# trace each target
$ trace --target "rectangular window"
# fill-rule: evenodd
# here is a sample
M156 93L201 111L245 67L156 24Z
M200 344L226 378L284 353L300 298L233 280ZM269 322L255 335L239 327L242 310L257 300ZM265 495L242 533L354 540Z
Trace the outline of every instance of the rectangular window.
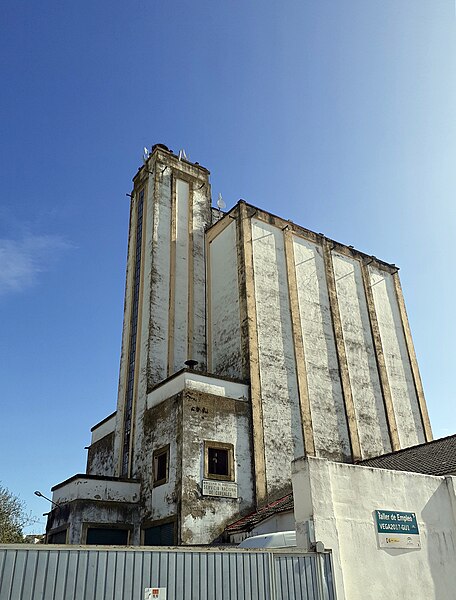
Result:
M129 529L97 527L88 527L87 532L86 545L128 545Z
M153 483L154 487L164 484L168 481L169 461L169 443L168 445L153 452Z
M66 526L63 530L51 532L48 537L48 544L66 544L67 542L67 530Z
M143 529L143 546L170 546L176 544L175 535L175 521L164 523L164 524L153 526Z
M234 481L234 448L232 444L209 441L204 441L204 475L206 479L214 479L219 480Z

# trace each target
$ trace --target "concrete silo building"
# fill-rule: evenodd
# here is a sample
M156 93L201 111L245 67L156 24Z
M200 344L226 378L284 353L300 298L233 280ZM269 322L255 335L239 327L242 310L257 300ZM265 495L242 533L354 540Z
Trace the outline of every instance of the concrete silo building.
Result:
M79 474L53 487L54 508L48 518L48 541L57 543L206 544L218 538L228 524L291 491L291 460L306 455L353 463L433 439L398 275L398 268L241 201L226 214L212 208L208 170L175 155L164 146L156 145L135 178L132 192L119 390L116 412L93 427L86 474Z

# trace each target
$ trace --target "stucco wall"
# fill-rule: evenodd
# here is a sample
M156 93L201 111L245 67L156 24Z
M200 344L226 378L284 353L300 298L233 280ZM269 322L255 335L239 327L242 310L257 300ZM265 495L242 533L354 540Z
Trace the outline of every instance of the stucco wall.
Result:
M187 352L188 348L189 304L189 183L177 178L176 183L175 235L175 239L171 239L171 244L175 246L175 277L174 282L175 288L174 311L173 350L171 361L171 373L182 369L185 361L189 358Z
M212 216L210 205L210 187L208 183L203 184L198 183L193 185L192 226L193 293L193 332L191 336L191 354L190 358L197 360L201 369L207 370L206 324L206 280L205 257L205 230L211 222Z
M401 447L405 447L425 442L422 421L407 349L392 276L385 271L369 266L371 289L372 289L385 358L386 366Z
M456 587L456 512L455 479L341 464L314 458L301 458L293 464L293 485L298 546L306 548L309 541L305 524L312 518L314 532L310 541L321 541L327 549L332 549L338 600L364 600L368 598L401 598L453 600ZM421 549L379 548L373 512L381 509L414 512L417 518L420 533Z
M291 460L304 452L297 381L286 267L283 234L280 229L256 219L252 219L252 235L254 276L257 322L261 392L265 447L266 477L269 494L281 489L289 483L291 474L290 469Z
M152 224L151 259L151 287L146 292L150 297L150 313L147 317L145 336L149 346L148 359L149 386L167 377L169 322L169 297L170 275L171 211L171 171L168 167L165 171L163 165L158 164L156 168L160 171L157 181L157 186L154 192L154 216Z
M253 508L253 479L250 440L250 409L247 401L220 397L195 391L186 390L183 395L182 421L185 425L182 432L182 442L184 450L182 456L181 541L185 544L206 544L211 542L222 533L226 525L242 513ZM204 440L233 444L234 452L235 483L238 487L238 498L202 496L202 482L204 474Z
M90 475L109 476L109 477L114 476L114 432L112 432L92 443L88 449L86 473Z
M350 445L340 378L338 359L334 336L324 264L322 247L298 236L294 236L293 243L300 316L305 355L309 398L311 409L316 456L323 456L337 460L349 460L351 456Z
M232 221L209 245L209 282L208 291L210 302L209 326L210 330L210 349L211 363L209 367L211 372L230 377L242 378L240 317L238 271L236 243L236 223Z
M333 252L332 258L335 277L339 308L345 345L352 394L357 419L362 457L366 458L391 451L391 446L372 336L360 264L358 260Z
M158 405L146 410L143 421L144 433L143 444L141 450L141 472L142 476L141 497L141 517L143 521L153 521L176 515L177 511L177 483L180 473L179 440L181 436L181 405L180 396L176 395ZM156 487L153 486L153 452L162 448L169 444L168 482Z

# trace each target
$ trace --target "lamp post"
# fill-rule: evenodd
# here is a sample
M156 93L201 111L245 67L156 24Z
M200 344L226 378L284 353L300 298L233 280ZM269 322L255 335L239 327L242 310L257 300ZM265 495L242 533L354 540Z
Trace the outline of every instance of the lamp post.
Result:
M39 497L41 497L47 500L58 509L59 508L60 508L58 503L57 503L43 495L40 491L34 491L34 494Z

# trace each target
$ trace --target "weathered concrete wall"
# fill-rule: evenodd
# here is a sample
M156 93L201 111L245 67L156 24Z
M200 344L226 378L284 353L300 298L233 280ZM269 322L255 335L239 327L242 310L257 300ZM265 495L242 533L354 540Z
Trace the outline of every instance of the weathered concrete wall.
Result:
M401 448L425 442L423 427L405 339L392 277L388 272L369 266L371 285L382 343L388 377L393 403Z
M188 349L189 303L189 183L180 179L176 179L175 208L175 239L171 239L171 244L175 246L175 271L173 280L175 288L174 295L174 326L171 334L173 338L172 343L172 353L170 357L171 369L170 374L183 368L185 361L189 358L187 353Z
M150 297L150 313L147 317L145 336L148 344L148 361L149 387L166 378L168 371L169 310L171 237L171 187L172 173L169 167L165 169L163 164L157 163L156 168L159 172L155 180L154 205L154 215L152 227L151 258L151 287L145 291Z
M253 508L253 477L252 454L250 444L250 410L248 401L224 398L195 391L186 391L183 396L182 422L184 423L182 443L184 449L182 458L181 540L183 544L208 544L222 533L226 525L242 513ZM233 444L234 453L235 482L238 487L238 498L230 498L202 496L202 484L204 473L204 440Z
M252 218L253 261L257 320L260 376L265 446L266 476L268 493L273 494L289 485L291 474L290 469L291 459L304 453L293 339L291 321L283 236L281 229Z
M209 274L208 291L210 299L210 313L209 317L210 339L211 372L237 378L242 378L239 290L236 239L236 224L233 220L209 245Z
M61 527L68 526L67 539L67 544L86 544L87 526L96 527L102 525L117 526L130 529L130 545L140 545L140 526L138 505L126 502L120 502L99 500L89 501L82 499L75 499L57 508L53 509L49 516L46 531L48 535Z
M300 315L305 354L308 388L311 411L316 455L337 460L350 460L351 452L335 342L326 279L322 247L298 236L294 236L293 243Z
M367 306L360 264L358 260L334 252L332 257L336 283L337 295L347 359L349 375L359 434L362 457L366 458L391 451L391 445L380 383Z
M114 445L114 466L116 475L120 475L120 460L123 430L124 426L124 413L129 353L130 331L130 326L132 306L131 297L133 285L134 269L134 257L136 238L135 232L137 220L136 201L138 196L130 205L130 217L128 237L124 308L121 349L116 417Z
M205 369L206 357L205 320L205 286L204 241L205 229L211 222L210 191L207 171L157 149L135 178L134 207L130 229L124 334L119 392L118 411L114 455L120 458L125 417L124 410L133 289L132 283L136 250L136 205L140 190L145 189L141 263L141 278L139 291L138 324L135 366L136 370L133 406L132 449L132 476L140 475L143 465L142 441L143 419L147 391L175 371L181 369L191 353Z
M327 549L332 549L337 596L338 600L363 600L367 598L404 598L452 600L456 586L456 510L455 479L341 464L313 458L301 458L294 463L293 484L298 547L306 548L309 542L321 541ZM415 513L419 525L421 549L380 548L377 541L374 511L380 509ZM306 522L313 521L313 540L306 533Z
M206 283L205 230L212 221L212 216L210 194L210 187L208 183L202 184L198 182L192 185L192 223L193 297L193 331L190 337L190 358L197 360L202 370L207 370L206 323Z
M179 440L182 436L181 407L181 400L182 394L172 397L147 410L144 415L144 434L141 459L142 469L141 508L141 515L142 521L153 521L176 515L178 508L178 493L177 484L180 479L180 472ZM164 447L169 444L168 482L156 487L153 486L153 452Z
M249 386L233 381L213 377L194 371L184 371L173 376L150 392L147 398L147 407L150 408L156 405L186 389L190 389L196 391L223 397L246 400L249 398Z
M114 460L114 439L115 433L112 432L92 443L88 449L86 473L90 475L108 476L110 477L114 476L114 471L115 467Z
M122 480L102 479L81 476L77 476L62 484L53 489L53 502L58 503L69 502L78 499L135 503L139 501L140 487L139 482L135 482Z
M116 413L113 413L104 419L96 425L91 429L91 444L93 444L107 435L111 433L115 432L116 424Z

